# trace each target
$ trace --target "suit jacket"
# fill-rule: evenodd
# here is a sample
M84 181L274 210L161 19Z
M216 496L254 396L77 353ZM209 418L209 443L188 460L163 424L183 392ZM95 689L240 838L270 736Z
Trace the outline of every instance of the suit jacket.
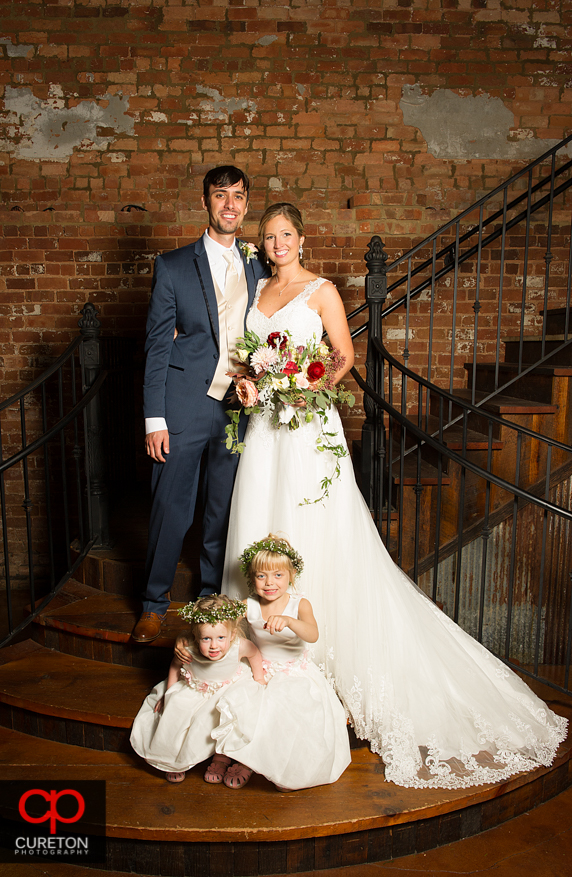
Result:
M144 383L144 417L165 417L170 433L180 433L196 419L206 415L208 410L207 395L218 362L219 346L218 310L215 291L204 243L202 238L194 243L156 257L151 298L147 317L146 360ZM243 255L243 261L248 291L248 309L252 304L258 280L269 274L255 258L248 265ZM174 339L175 326L179 335Z

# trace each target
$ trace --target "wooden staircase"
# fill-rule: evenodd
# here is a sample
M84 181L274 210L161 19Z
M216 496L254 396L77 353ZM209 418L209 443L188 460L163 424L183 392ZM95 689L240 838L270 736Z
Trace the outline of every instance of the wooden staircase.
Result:
M141 608L136 596L141 586L149 501L137 495L117 508L113 529L117 542L112 550L89 553L75 579L69 581L31 627L31 636L0 651L0 757L3 779L101 779L107 783L107 858L105 866L93 866L90 872L199 877L226 877L292 873L380 861L430 849L486 830L558 794L572 782L572 736L561 747L555 763L497 786L484 786L468 791L406 790L385 781L382 761L352 736L352 764L335 785L285 794L257 775L242 792L205 784L199 764L181 785L171 785L130 750L130 725L149 689L166 674L178 628L177 606L197 596L198 531L190 532L172 589L173 602L161 637L147 647L132 643L129 636ZM553 361L513 385L510 397L502 396L486 403L486 409L568 443L572 432L571 395L572 362ZM452 509L462 488L465 494L463 529L475 528L483 514L483 501L478 479L461 481L458 465L449 465L441 478ZM454 450L465 448L475 461L485 466L490 444L481 418L474 416L464 439L458 424L445 430L445 441ZM421 467L425 528L421 535L426 562L431 560L431 537L434 531L433 492L439 480L434 458L425 452ZM417 469L409 462L403 476L394 469L396 486L403 480L405 568L411 560L413 547L406 521L416 500ZM494 470L507 478L514 469L514 443L509 430L499 427L490 446ZM521 485L532 486L542 474L545 461L532 445L521 460ZM532 688L561 714L572 719L572 699L534 682ZM443 511L441 545L455 538L459 516ZM491 391L491 365L482 362L476 372L478 394ZM515 339L506 339L506 359L500 374L514 374ZM563 313L547 312L551 344L559 335ZM499 491L493 494L493 508L501 515L507 498ZM531 357L539 339L528 339L523 354ZM565 467L563 458L555 454L551 465ZM429 418L429 429L437 427L435 410ZM458 398L467 398L468 390L458 390ZM472 366L467 366L468 383L472 381Z
M32 638L7 647L0 654L0 734L3 779L98 779L106 781L107 812L107 872L201 877L282 874L379 861L427 849L483 831L556 795L572 782L572 738L563 744L553 767L518 776L499 786L479 787L470 791L406 790L385 782L382 761L352 736L352 764L335 785L285 794L261 777L253 777L247 788L237 792L203 782L201 765L190 771L184 784L173 786L132 752L129 745L129 728L148 690L166 673L179 623L173 603L161 638L147 647L131 643L129 636L140 607L130 592L138 572L127 568L141 538L135 526L130 545L119 545L111 552L91 552L80 571L81 581L69 581L33 625ZM192 571L180 565L177 588L192 594ZM572 702L558 697L557 711L572 717ZM554 695L549 688L533 686L549 702Z
M489 412L506 421L507 427L494 425L490 447L492 473L527 490L535 487L546 476L546 447L530 438L524 441L520 452L519 473L516 478L516 437L507 424L514 423L566 444L572 444L572 349L556 353L546 362L512 384L508 392L496 395L482 405L483 413ZM435 547L436 495L439 480L435 452L427 446L422 449L421 476L418 481L416 454L407 457L402 471L398 460L393 465L394 496L398 504L402 485L401 566L412 575L415 552L415 521L417 497L419 493L423 519L418 550L418 570L432 565ZM449 542L458 539L459 527L467 534L483 519L485 495L483 479L443 457L441 481L442 488L439 543L446 551ZM542 336L525 336L520 353L520 338L505 337L505 361L499 365L499 386L517 375L519 356L524 364L536 362L541 355ZM489 452L488 422L485 416L471 414L468 419L465 449L467 459L486 470ZM542 312L546 322L545 353L549 353L564 340L565 307ZM477 362L475 373L475 405L495 390L495 362ZM571 455L556 447L552 452L550 466L552 473L561 470L562 480L568 478ZM459 422L444 429L443 440L450 449L461 453L463 446L462 428ZM489 513L497 511L508 504L512 495L492 485ZM473 363L466 363L467 387L453 390L453 395L461 401L472 402ZM431 411L422 428L434 435L438 429L439 398L435 395L431 400ZM396 560L399 535L399 514L393 514L389 548ZM452 406L451 419L462 413L461 406ZM399 431L394 429L394 449L399 447ZM463 494L462 521L459 517L461 491ZM417 426L417 416L414 411L409 417ZM408 436L405 444L410 447L415 441Z

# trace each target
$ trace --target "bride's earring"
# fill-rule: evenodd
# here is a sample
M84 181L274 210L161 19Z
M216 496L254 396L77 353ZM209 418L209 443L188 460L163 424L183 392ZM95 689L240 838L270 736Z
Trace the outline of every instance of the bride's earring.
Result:
M301 243L300 242L299 249L299 258L302 259L303 255L303 247Z

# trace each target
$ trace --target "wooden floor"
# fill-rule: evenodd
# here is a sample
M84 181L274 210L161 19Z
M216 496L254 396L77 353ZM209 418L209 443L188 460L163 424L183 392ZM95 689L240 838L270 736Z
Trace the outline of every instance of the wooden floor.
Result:
M466 877L477 874L481 877L570 877L572 857L572 786L558 796L530 811L484 833L428 851L402 857L389 861L308 872L301 872L297 877L408 877L421 874L425 877ZM94 871L83 866L60 865L43 862L39 864L7 864L2 867L2 877L101 877L125 877L125 872Z
M572 739L561 746L555 765L498 784L464 791L407 790L385 781L382 761L354 738L351 765L336 784L284 794L258 775L241 791L205 784L201 765L189 772L184 783L173 786L131 751L128 742L130 724L149 688L165 675L178 622L175 611L170 612L164 638L146 647L131 643L128 638L140 607L131 598L92 587L84 582L70 582L33 628L35 637L0 651L0 761L3 779L97 779L107 781L107 869L111 871L180 877L228 877L309 872L381 862L425 851L479 834L539 805L566 789L572 780L569 769ZM559 713L572 718L572 701L545 686L532 686Z

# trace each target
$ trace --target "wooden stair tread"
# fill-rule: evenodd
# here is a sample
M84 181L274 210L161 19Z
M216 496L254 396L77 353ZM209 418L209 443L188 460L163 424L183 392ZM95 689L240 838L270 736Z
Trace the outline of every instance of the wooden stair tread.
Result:
M36 652L37 650L42 648L42 646L30 639L29 639L3 647L0 651L0 666L7 663L26 657Z
M155 683L159 681L156 672L143 669L99 662L67 655L40 646L27 655L4 664L0 668L0 702L33 712L107 726L125 728L130 726L144 698Z
M452 450L459 451L463 449L463 429L462 424L457 423L443 428L443 439L448 448ZM487 450L489 446L488 438L485 434L469 428L466 431L466 450ZM423 418L423 429L431 435L437 434L434 436L438 441L439 419L436 415L431 415ZM499 450L503 448L504 444L502 440L492 438L491 445L492 450ZM410 417L413 424L417 425L417 421L415 417Z
M241 794L203 782L204 765L189 770L184 784L172 785L133 753L95 752L46 740L39 740L0 727L0 762L4 779L21 779L23 766L30 776L40 776L44 780L61 778L64 771L66 779L106 780L107 819L107 837L186 842L270 841L329 836L407 823L412 820L450 813L498 797L499 787L491 785L465 790L418 790L399 787L385 781L381 759L364 747L352 751L352 763L335 784L283 794L261 776L253 776L247 789ZM532 780L529 774L517 776L503 784L502 789L519 788ZM568 746L564 743L557 758L562 764L568 758ZM533 774L537 780L549 771L540 767Z
M558 406L531 400L525 400L501 394L493 397L482 405L482 409L492 412L498 415L507 414L550 414L558 412ZM471 401L472 393L471 389L456 389L453 395L465 401ZM478 403L489 395L486 391L476 391L475 396L475 402Z
M424 460L421 460L420 471L421 484L426 485L438 485L439 479L437 468ZM413 455L405 460L403 480L403 485L411 485L417 483L417 459ZM400 466L398 461L393 467L393 479L395 484L401 484ZM441 484L446 485L450 484L450 478L447 473L441 472Z
M560 365L555 366L543 365L535 368L527 374L532 375L538 375L560 377L567 377L572 376L572 367ZM499 364L499 371L506 371L513 374L518 373L519 367L518 363L503 362ZM478 371L495 371L496 367L495 362L483 362L479 361L476 365ZM468 370L472 369L473 363L464 363L464 368ZM519 371L523 371L523 366L521 366ZM528 362L523 365L528 366Z
M128 642L134 626L141 612L141 603L137 600L122 596L110 594L80 583L67 583L58 596L62 595L62 600L55 607L52 603L36 617L35 623L51 628L91 637L95 639L119 642ZM177 635L188 630L188 626L178 615L176 610L185 604L172 602L167 613L167 617L163 623L161 636L148 645L159 647L172 647ZM69 594L67 585L71 585Z

